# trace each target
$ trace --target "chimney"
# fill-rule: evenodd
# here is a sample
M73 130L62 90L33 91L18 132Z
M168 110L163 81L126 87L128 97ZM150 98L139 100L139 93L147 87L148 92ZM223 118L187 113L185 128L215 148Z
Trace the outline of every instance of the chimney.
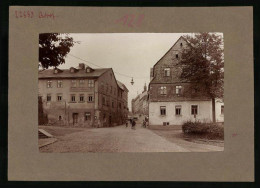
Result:
M144 88L144 92L147 91L147 87L145 82Z
M85 64L83 63L79 63L79 69L84 70L85 68Z

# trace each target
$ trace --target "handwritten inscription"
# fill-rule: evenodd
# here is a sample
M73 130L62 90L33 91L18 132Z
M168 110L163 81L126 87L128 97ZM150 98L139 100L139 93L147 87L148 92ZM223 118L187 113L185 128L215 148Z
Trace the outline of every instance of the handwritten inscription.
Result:
M144 14L139 15L127 14L120 18L115 21L116 23L125 25L129 27L138 27L142 24L145 17Z
M21 11L21 10L19 11L15 11L15 17L18 19L22 19L20 18L27 19L37 18L44 19L42 18L49 19L55 19L57 17L53 12L51 13L43 11L40 11L36 13L33 11L27 10Z
M236 137L238 134L237 133L233 133L232 136L232 137Z

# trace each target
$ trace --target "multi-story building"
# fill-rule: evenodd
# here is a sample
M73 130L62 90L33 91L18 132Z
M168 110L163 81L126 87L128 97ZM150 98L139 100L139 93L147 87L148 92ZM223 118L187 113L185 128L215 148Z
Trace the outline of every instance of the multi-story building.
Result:
M177 64L181 56L182 49L187 47L187 41L181 36L176 42L166 53L153 67L150 72L151 80L149 86L149 125L180 125L187 121L192 121L197 120L204 121L208 121L208 122L213 120L212 105L212 101L203 91L185 92L189 91L190 83L184 82L180 80L181 67ZM223 101L219 99L215 103L215 113L216 121L220 122L224 122L224 105Z
M128 110L129 112L128 105L128 90L124 84L119 81L117 81L117 83L119 87L118 104L118 114L117 114L119 118L119 123L121 124L125 122L125 121L128 117Z
M146 84L145 84L143 92L135 97L136 98L132 99L132 113L135 114L144 115L148 115L148 95L147 88Z
M127 88L123 89L119 87L118 82L115 77L112 68L94 69L82 63L80 63L78 69L73 67L62 70L57 68L39 71L39 80L38 84L39 88L39 95L42 99L43 105L43 111L47 115L49 123L74 126L91 127L105 127L117 125L123 123L123 117L127 116L126 112L121 110L122 106L122 101L127 101L128 92ZM122 113L122 117L118 115L118 112Z

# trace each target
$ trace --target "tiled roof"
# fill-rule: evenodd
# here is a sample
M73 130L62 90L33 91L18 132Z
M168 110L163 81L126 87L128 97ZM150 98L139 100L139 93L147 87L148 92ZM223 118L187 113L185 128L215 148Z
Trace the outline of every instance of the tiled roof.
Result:
M128 91L127 87L121 82L117 80L117 83L119 87L123 90L124 90Z
M52 69L48 69L39 71L38 75L39 79L50 78L84 78L82 77L87 78L100 77L102 74L111 69L112 68L104 68L100 69L93 69L93 71L87 73L86 70L82 69L76 69L76 71L71 73L69 69L59 69L58 73L54 73L54 70Z

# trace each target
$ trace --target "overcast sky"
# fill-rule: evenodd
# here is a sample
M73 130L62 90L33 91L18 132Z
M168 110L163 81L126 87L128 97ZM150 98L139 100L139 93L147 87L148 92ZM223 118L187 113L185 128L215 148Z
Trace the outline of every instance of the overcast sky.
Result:
M79 63L84 63L93 68L97 68L101 67L106 68L113 68L117 80L118 80L125 84L129 91L128 100L128 106L131 111L131 100L143 91L144 84L148 85L150 80L150 68L165 54L181 35L185 35L185 33L110 33L108 34L71 34L75 41L80 41L80 44L75 44L65 61L65 64L59 66L59 68L64 69L72 67L77 67ZM134 83L135 84L131 85L131 78L128 77L133 77ZM85 60L89 62L84 61L71 56L72 55ZM128 76L121 76L119 73L123 74ZM97 66L90 64L92 63L97 65Z

